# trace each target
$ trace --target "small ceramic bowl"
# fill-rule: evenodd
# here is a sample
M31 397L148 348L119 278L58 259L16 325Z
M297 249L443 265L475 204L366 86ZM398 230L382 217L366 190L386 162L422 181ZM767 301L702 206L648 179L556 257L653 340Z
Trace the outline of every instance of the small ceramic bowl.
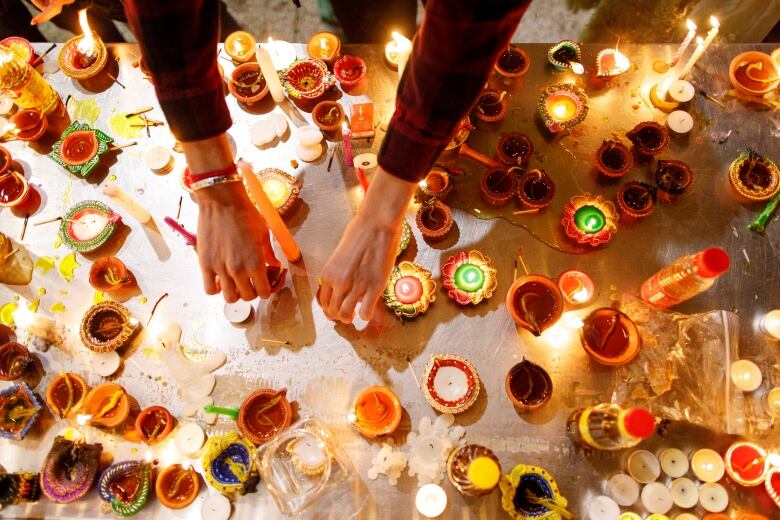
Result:
M732 86L740 93L751 96L762 96L774 90L780 83L780 71L778 66L769 54L756 51L748 51L738 55L730 62L729 75Z
M504 52L499 56L493 68L502 76L509 78L513 78L523 76L527 71L531 62L529 55L525 50L518 46L510 44Z
M365 61L361 57L350 55L344 55L337 60L333 66L333 72L336 78L344 89L350 89L354 87L366 76L367 68Z
M499 168L486 170L481 179L480 186L483 199L489 204L496 207L500 207L505 205L514 197L517 192L517 180L515 175L505 169Z
M503 163L509 166L518 166L521 168L526 168L534 149L533 144L528 136L519 132L511 132L502 134L498 142L496 152L499 160Z
M431 202L421 205L416 215L416 223L418 228L425 239L429 241L436 241L444 239L449 233L454 223L451 209L440 201L433 199Z
M626 134L629 140L633 143L636 150L641 156L649 156L658 155L666 149L669 143L669 135L667 129L658 123L651 121L646 121L638 124Z
M345 113L341 104L335 101L326 100L318 103L314 108L312 112L312 119L316 126L324 132L334 132L340 129L345 119Z
M228 89L233 96L239 101L246 104L253 104L263 99L268 94L268 85L260 70L259 64L254 62L240 64L232 73L228 85Z
M618 141L610 140L604 140L602 144L596 153L596 166L600 173L609 178L619 178L626 174L633 167L633 160L632 155L628 147Z
M632 181L622 185L619 189L616 196L617 202L617 206L622 216L634 219L640 219L648 216L654 211L656 206L655 197L655 187L640 182Z
M551 202L555 194L555 183L542 169L533 169L520 176L518 180L518 197L523 207L530 209L542 209L548 206Z

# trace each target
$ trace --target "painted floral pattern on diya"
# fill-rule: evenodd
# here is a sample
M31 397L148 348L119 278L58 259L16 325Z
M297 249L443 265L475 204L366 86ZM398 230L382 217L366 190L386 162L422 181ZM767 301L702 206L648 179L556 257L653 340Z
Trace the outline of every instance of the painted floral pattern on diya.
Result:
M32 359L29 351L25 345L15 342L8 342L0 346L0 381L10 381L21 378Z
M64 44L59 52L57 61L60 68L67 76L79 80L87 79L94 76L103 69L107 62L108 54L106 47L96 32L92 31L92 36L94 40L93 51L92 55L88 56L79 50L79 44L85 35L79 35L70 39Z
M209 438L205 448L205 452L202 458L202 466L205 472L206 479L211 486L221 493L229 494L235 492L242 494L253 491L257 478L253 473L253 463L255 447L251 442L235 431L224 435Z
M412 318L427 311L429 306L435 299L436 284L432 277L430 272L418 264L407 261L403 261L394 267L382 296L385 303L396 315L402 318Z
M538 112L545 126L553 133L563 130L571 129L581 123L585 118L589 110L587 104L588 98L584 91L572 83L563 83L549 86L545 89L538 102Z
M503 509L515 520L560 520L571 517L571 513L566 512L564 517L562 513L567 509L568 501L560 493L557 483L550 473L540 467L520 464L514 467L510 473L502 478L500 484L502 495L501 501Z
M448 292L448 296L461 305L478 304L483 300L491 297L497 286L497 272L490 258L475 249L470 251L461 251L449 258L442 267L442 285Z
M98 488L99 495L103 501L110 503L112 510L119 515L127 517L135 515L143 508L147 501L151 485L151 470L149 464L142 461L131 460L112 464L104 470L99 479Z
M553 384L548 372L540 366L525 359L512 367L505 378L505 390L513 405L519 410L530 411L541 407L550 400L553 390Z
M654 211L656 206L655 195L655 187L641 182L632 181L621 185L616 196L618 209L624 216L636 219L643 218L649 215Z
M0 390L0 437L15 440L20 440L24 438L38 418L41 406L38 400L26 383L21 383Z
M62 372L50 382L46 390L46 402L53 414L58 417L63 418L72 413L78 412L85 403L89 388L85 380L76 373Z
M641 344L641 338L637 327L629 317L620 311L610 308L601 308L595 310L584 319L584 324L580 331L580 340L585 351L597 362L609 366L620 366L628 363L638 354Z
M296 178L279 169L273 168L266 168L256 173L257 177L270 201L282 217L290 212L299 199L299 195L302 185Z
M510 44L498 58L494 66L495 70L502 76L510 78L518 77L524 75L527 71L530 65L531 60L526 51L518 46Z
M88 393L83 406L83 413L89 416L89 423L95 426L109 428L114 428L120 425L128 418L130 411L129 398L124 388L117 384L113 383L105 383L94 388Z
M71 249L78 252L91 252L105 244L114 232L117 223L122 218L102 202L91 200L85 200L68 209L60 222L59 233L62 242Z
M0 207L15 207L25 203L31 190L27 179L21 174L13 170L11 170L0 176Z
M500 207L505 205L516 195L517 189L517 179L514 173L502 168L487 169L483 175L480 182L480 189L484 201L493 206Z
M57 436L54 440L53 444L45 459L41 474L41 486L45 495L54 502L61 504L73 502L85 495L93 485L99 468L102 445L98 443L92 444L70 441L61 436Z
M403 219L402 225L401 238L398 247L396 257L401 255L407 248L411 240L412 235L412 231L411 227L407 221Z
M136 418L135 425L135 429L145 444L153 444L161 441L165 439L171 431L174 425L174 418L167 409L161 406L151 406L141 411Z
M74 121L61 135L60 139L52 145L52 151L47 155L53 160L71 172L86 177L98 164L102 155L108 152L113 139L102 131L94 128L87 124Z
M506 91L500 92L494 89L486 89L480 93L474 106L472 113L476 118L486 122L499 122L507 115L509 103Z
M518 166L522 168L526 168L534 149L533 144L528 136L519 132L510 132L508 133L503 133L498 141L496 153L499 160L509 166Z
M325 132L332 132L340 129L345 118L345 114L343 108L338 102L326 100L318 103L312 111L312 119L316 126Z
M482 496L490 493L498 483L500 475L500 462L494 453L488 448L475 444L467 444L456 448L450 453L447 463L447 475L450 482L461 493L468 496Z
M436 199L432 199L426 203L421 205L416 214L416 222L417 226L424 238L429 241L436 241L444 239L452 228L454 222L451 209L447 205Z
M770 199L780 191L780 171L775 163L770 159L750 149L744 149L740 154L731 164L728 171L729 180L734 191L742 198L749 201L766 201Z
M548 278L542 275L533 274L520 277L513 284L507 293L506 302L507 309L517 325L531 332L534 336L538 336L545 330L554 324L562 315L564 304L562 295L556 284Z
M155 481L155 494L159 502L166 507L170 509L181 509L191 504L197 497L200 487L200 482L196 472L188 465L186 468L179 464L174 464L164 468Z
M658 160L655 176L656 188L665 194L672 195L680 195L686 192L690 187L693 181L693 173L689 165L681 161L675 160Z
M4 473L0 474L0 507L17 504L21 502L34 502L39 500L41 492L40 485L40 474L29 472L19 472L15 473Z
M604 140L602 144L596 152L596 166L600 173L611 178L619 178L626 174L633 167L633 160L632 155L628 147L618 141L612 140Z
M292 410L289 402L286 397L286 387L278 391L268 388L254 390L244 401L239 409L237 421L239 428L244 436L255 444L260 445L271 439L290 425L292 417Z
M336 61L333 67L333 71L336 78L343 88L349 89L356 85L366 76L367 68L365 61L361 57L350 55L344 55Z
M653 121L646 121L638 124L626 134L627 138L633 143L635 148L641 155L648 156L657 155L666 149L669 143L669 134L665 127Z
M82 319L80 327L80 335L82 342L88 349L98 353L114 351L127 343L138 329L138 322L123 305L112 301L103 301L89 308Z
M466 410L474 404L479 394L480 386L480 381L476 370L472 364L464 358L453 354L438 354L432 356L424 371L423 378L423 391L426 401L435 409L443 413L457 414Z
M91 266L89 276L89 283L96 291L111 293L126 288L136 286L136 280L133 274L120 259L112 256L97 259Z
M547 54L548 60L556 70L561 71L572 69L572 63L582 63L582 58L581 49L578 43L569 40L565 40L556 44L549 49Z
M530 209L542 209L548 206L551 202L555 194L555 184L551 177L542 169L534 169L525 173L519 177L517 195L523 207Z
M564 228L566 235L581 244L585 244L595 247L609 242L617 231L617 225L618 217L616 209L613 203L606 200L601 196L585 193L573 197L564 207L564 215L561 222Z
M751 487L760 485L765 481L769 467L767 460L767 452L755 443L740 441L731 445L725 454L724 459L728 475L736 482L743 486Z
M281 73L281 77L283 85L290 96L295 99L312 100L316 99L323 95L326 90L332 87L335 83L335 78L328 70L327 66L323 61L315 59L309 59L295 61L288 69Z

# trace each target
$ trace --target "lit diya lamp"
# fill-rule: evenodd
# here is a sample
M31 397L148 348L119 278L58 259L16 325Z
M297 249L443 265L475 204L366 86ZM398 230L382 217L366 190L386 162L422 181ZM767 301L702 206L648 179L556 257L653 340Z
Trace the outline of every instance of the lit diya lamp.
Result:
M130 460L112 464L104 470L98 481L98 493L103 501L109 503L113 512L125 517L134 516L144 507L148 500L152 478L150 464L139 460Z
M173 464L163 469L156 479L155 484L155 494L159 502L164 506L170 509L181 509L187 507L196 499L200 489L200 481L197 474L188 463L184 466L179 464Z
M133 274L120 259L112 256L97 259L91 266L89 274L89 284L97 291L109 293L113 293L125 288L136 286L136 280Z
M326 100L318 103L312 111L312 119L316 126L324 132L334 132L340 129L345 119L345 113L340 103L334 101Z
M48 128L48 118L40 111L32 108L28 108L19 111L10 117L9 121L14 127L10 131L15 138L21 141L33 142L39 140L46 132Z
M518 186L517 195L523 207L529 210L540 210L545 208L551 203L555 193L555 184L551 177L542 169L533 169L521 175L518 179Z
M633 160L632 155L628 147L618 141L612 140L604 140L602 144L596 152L596 167L600 173L609 178L619 178L626 174L633 167Z
M336 61L333 67L334 75L341 85L343 89L348 90L355 87L362 79L366 77L367 71L367 67L365 62L361 57L350 55L344 55Z
M248 492L253 492L259 479L253 467L255 447L252 443L237 432L231 432L224 435L209 438L201 461L207 482L219 492L225 494L237 492L242 495Z
M755 443L740 441L731 445L727 451L724 457L726 471L733 480L743 486L751 487L760 485L765 481L769 467L766 451Z
M39 500L41 495L40 482L40 474L29 472L18 472L16 473L4 473L0 474L0 507L4 507L18 504L22 502L35 502Z
M80 411L86 401L86 397L89 391L89 387L84 379L76 373L63 372L56 376L47 387L45 398L47 404L54 415L61 418L64 418L72 413Z
M616 49L608 48L600 51L597 55L596 60L597 72L596 74L598 78L611 78L627 72L631 64L629 59L623 54Z
M47 156L72 173L81 175L85 178L99 163L102 155L108 152L113 139L102 131L92 128L88 124L75 121L61 134L61 138L52 145L52 150Z
M312 476L321 475L329 464L330 460L334 458L328 451L326 442L323 438L316 434L311 433L305 430L298 430L295 439L287 445L286 450L289 455L294 468L303 475Z
M42 406L27 384L23 382L0 390L0 438L15 440L22 440L27 434L37 420Z
M515 408L521 411L530 411L540 408L550 400L553 392L553 383L548 373L540 366L524 359L523 361L513 366L507 374L505 381L505 390Z
M582 65L582 57L581 48L578 43L569 40L565 40L556 44L549 49L547 55L548 61L556 70L561 71L571 70L577 74L581 74L585 71Z
M67 76L79 80L89 79L99 73L106 65L108 54L106 47L97 33L91 30L88 23L86 9L82 9L78 13L80 26L84 34L69 39L59 51L58 60L59 67Z
M240 102L247 104L253 104L263 99L268 92L268 85L265 78L262 73L259 65L255 62L244 63L235 68L231 74L230 80L228 83L228 89L233 96Z
M564 83L548 86L544 91L538 102L538 111L543 122L550 132L554 133L573 128L582 122L588 114L587 96L583 90L571 83Z
M274 207L282 217L292 210L298 201L302 184L294 177L281 170L274 168L268 168L255 172L261 184L264 191Z
M618 217L616 209L613 203L605 200L602 196L587 193L574 196L564 207L564 216L562 222L566 235L580 243L595 247L609 242L617 231L617 225Z
M24 59L28 64L33 65L36 59L36 55L32 46L28 40L19 36L10 36L0 40L0 45L6 47Z
M731 185L737 195L743 200L752 202L759 201L768 201L780 191L780 171L775 163L770 159L748 148L741 151L740 155L729 166L728 174Z
M95 481L100 465L100 458L102 450L102 445L98 443L92 444L68 440L62 436L56 436L49 452L46 456L41 472L40 481L43 492L52 502L62 504L74 502L86 494L91 488Z
M335 78L328 70L327 66L323 61L316 59L294 61L290 67L281 73L282 84L290 97L306 101L312 101L319 98L330 88L335 84Z
M403 409L397 396L390 388L383 386L371 386L361 391L356 398L349 420L362 435L370 439L383 435L388 435L394 432L400 423L403 413Z
M499 160L503 163L509 166L518 166L522 168L526 168L534 149L533 144L528 136L519 132L510 132L502 134L498 142L496 152Z
M266 388L253 391L244 401L238 411L237 423L243 435L255 444L260 445L275 437L278 433L289 427L292 417L292 409L286 397L287 388L277 390Z
M480 182L480 190L484 201L495 207L501 207L507 204L517 194L517 179L515 173L503 168L491 168L484 172Z
M23 174L19 173L15 170L11 170L0 176L0 208L4 207L13 208L24 204L28 200L33 189Z
M438 354L432 356L425 368L423 376L423 392L426 400L433 408L442 413L456 414L466 411L476 402L480 389L480 381L476 370L472 364L464 358L453 354Z
M487 89L482 91L479 95L471 113L478 119L488 123L498 122L504 119L508 111L509 102L506 91L500 92L494 89Z
M135 430L143 442L150 445L164 440L170 433L174 425L175 421L173 417L167 409L161 406L151 406L141 411L136 418L135 425Z
M67 210L60 223L59 234L63 243L73 250L79 252L90 252L99 248L107 242L114 232L117 223L122 217L100 201L87 200L78 203Z
M323 61L330 66L339 57L341 49L341 41L335 34L328 32L318 32L311 36L307 43L307 52L310 58Z
M385 303L396 315L402 318L412 318L427 311L429 306L435 299L436 282L432 279L431 272L423 268L418 264L407 261L403 261L394 267L382 296Z
M93 388L87 395L83 407L83 414L87 416L88 423L94 426L108 428L114 428L119 426L129 417L130 411L129 397L124 388L117 384L113 383L106 383Z
M411 54L413 45L411 40L397 32L392 32L392 39L385 45L384 52L385 62L393 69L397 70L400 78Z
M639 352L641 340L637 326L627 315L613 308L601 308L595 310L584 319L584 324L580 331L581 344L586 352L597 362L609 366L620 366L629 363Z
M619 189L616 196L617 206L622 216L636 220L646 217L652 213L656 206L656 188L647 184L635 181L631 181L622 185Z
M593 281L585 272L575 269L571 269L563 272L558 276L557 283L563 297L567 304L573 306L579 306L584 305L591 301L595 293L595 286Z
M523 276L515 280L507 293L506 302L507 309L516 324L538 337L544 331L560 319L564 306L563 297L557 285L550 279L541 275L532 274Z
M418 198L424 202L434 198L441 200L445 200L453 188L450 179L450 174L444 169L434 167L429 171L424 180L418 183Z
M762 96L774 90L780 83L780 73L778 63L768 54L756 51L748 51L738 55L730 62L729 75L732 86L739 92L748 96Z
M676 197L685 193L689 189L692 184L694 176L692 170L688 164L677 160L658 160L655 174L655 178L658 198L664 202L672 202Z
M468 444L455 448L450 454L447 461L447 475L449 480L460 493L466 496L482 496L488 494L497 487L501 476L501 470L499 461L495 454L488 448L475 444Z
M111 301L102 301L90 307L82 319L80 327L80 337L84 345L90 350L97 353L102 353L114 351L128 343L139 327L139 323L122 304Z
M461 305L478 304L483 300L491 297L497 286L497 272L490 258L475 249L470 251L461 251L449 258L442 267L442 285L448 291L448 296Z
M233 32L226 37L223 48L230 58L237 62L242 63L248 62L255 56L256 48L256 40L253 35L245 31L238 30Z
M528 54L525 50L518 46L510 44L501 54L494 65L494 69L502 76L508 78L513 78L523 76L527 71L530 65L531 60Z
M642 158L647 159L664 151L667 147L669 143L669 135L667 129L658 123L651 121L646 121L638 124L626 134L627 138L632 142L636 151Z
M10 381L21 378L32 360L31 354L25 345L15 342L8 342L0 346L0 381Z
M540 519L559 520L563 518L573 518L572 514L566 510L568 503L567 499L561 495L557 483L550 473L540 467L520 464L514 467L510 473L500 480L500 487L502 494L501 501L503 509L515 520L536 520Z
M451 209L446 205L440 201L434 198L421 205L417 212L415 220L416 224L424 239L433 242L444 239L449 233L454 225L454 221Z

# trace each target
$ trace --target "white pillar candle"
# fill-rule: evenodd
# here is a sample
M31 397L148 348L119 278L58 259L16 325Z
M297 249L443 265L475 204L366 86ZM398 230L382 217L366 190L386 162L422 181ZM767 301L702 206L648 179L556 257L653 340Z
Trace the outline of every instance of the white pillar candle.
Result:
M673 500L670 490L664 485L658 482L651 482L644 487L641 494L641 500L644 507L648 512L656 514L665 514L673 507Z
M698 502L698 491L695 483L691 480L687 478L677 478L671 483L670 488L671 493L674 504L681 508L686 509L694 507Z
M392 36L396 44L397 60L397 69L399 78L402 77L405 67L412 51L412 42L404 36L396 32L392 32Z
M680 103L684 103L689 101L694 97L695 91L694 87L690 82L680 79L672 82L668 90L668 96Z
M196 454L202 447L206 439L206 434L202 427L196 423L188 422L181 425L174 438L177 449L186 456L191 456Z
M284 90L271 57L268 52L263 46L259 46L256 52L256 57L262 73L274 102L280 103L285 99Z
M688 29L686 36L680 46L675 53L670 63L670 67L674 67L678 62L695 36L696 35L697 27L693 21L689 19L686 20L686 25Z
M730 372L732 381L736 387L745 392L752 392L759 388L763 380L761 371L755 363L747 360L740 360L732 363Z
M91 366L94 372L103 377L107 377L115 373L119 368L121 360L117 352L113 351L110 352L96 353L91 356L90 361Z
M713 513L719 513L723 511L728 507L729 501L729 496L727 490L719 484L715 483L706 483L701 486L699 490L699 502L706 511Z
M689 462L687 456L681 450L674 448L668 448L661 451L659 455L659 459L662 470L668 476L672 478L677 478L681 477L687 473L689 468Z
M447 497L446 493L442 487L436 484L429 483L422 486L416 494L415 503L416 508L420 514L427 518L435 518L441 515L444 511L447 505Z
M767 401L769 410L772 414L776 416L780 416L780 387L777 387L770 390L767 395Z
M151 214L124 190L114 183L110 183L103 188L103 193L119 205L135 219L144 224L148 223L152 218ZM106 226L103 224L98 231L98 233Z
M230 500L222 494L216 494L210 496L203 501L201 509L201 516L203 520L228 520L232 513L231 508L232 508Z
M619 520L620 516L620 508L616 502L610 498L602 495L594 497L590 502L588 506L588 516L590 520Z
M640 492L639 486L635 480L628 475L620 473L612 476L607 483L607 493L618 505L626 507L631 506L638 500Z
M694 123L692 116L688 112L681 110L677 110L672 112L671 112L667 118L666 123L669 129L676 135L681 136L687 134L692 130Z
M769 312L764 316L762 318L760 322L760 328L769 338L776 340L780 340L780 308Z
M723 476L725 472L725 464L721 456L716 452L710 449L701 449L692 454L691 460L691 468L695 476L704 483L718 482Z
M661 471L659 461L652 453L645 450L636 450L628 457L627 468L629 475L639 483L646 484L655 481L660 475Z

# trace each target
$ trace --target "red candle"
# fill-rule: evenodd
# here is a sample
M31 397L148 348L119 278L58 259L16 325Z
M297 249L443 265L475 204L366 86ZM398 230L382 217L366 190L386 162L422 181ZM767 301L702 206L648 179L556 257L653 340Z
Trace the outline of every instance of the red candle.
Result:
M417 278L413 276L404 276L397 280L394 290L395 290L396 299L403 304L410 304L419 301L423 294L423 287L421 281Z

